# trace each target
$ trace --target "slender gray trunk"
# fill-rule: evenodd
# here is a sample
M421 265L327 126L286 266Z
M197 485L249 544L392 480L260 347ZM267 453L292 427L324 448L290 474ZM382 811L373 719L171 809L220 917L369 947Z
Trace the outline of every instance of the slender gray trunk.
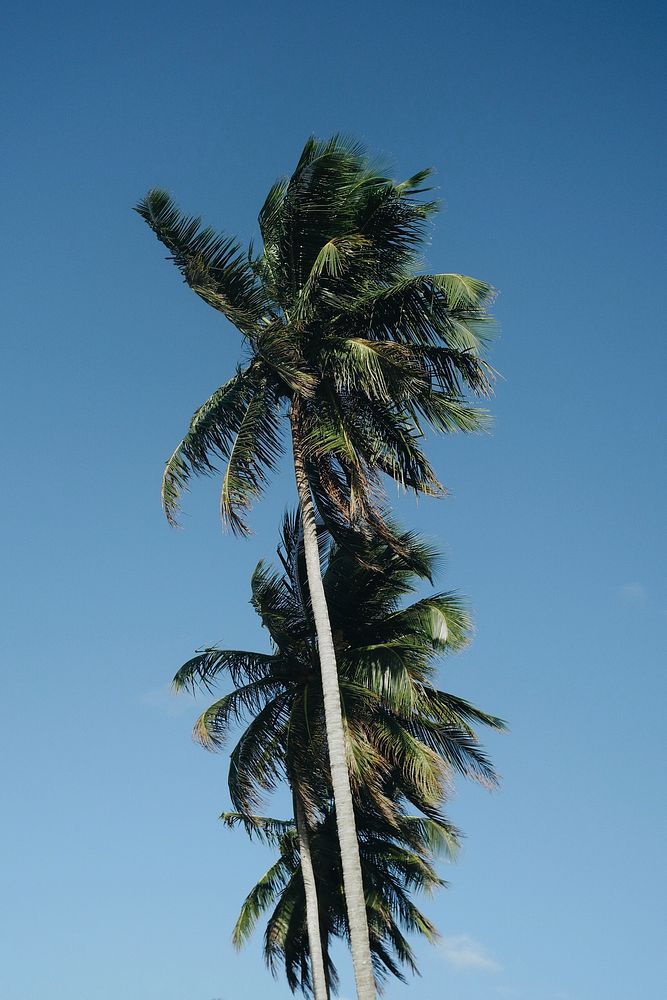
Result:
M313 988L314 1000L329 1000L319 921L319 911L317 890L310 848L309 826L297 791L293 796L299 844L300 857L306 904L306 916Z
M372 965L360 856L346 754L346 747L335 653L328 610L321 573L315 513L298 432L292 416L292 434L295 475L300 504L308 582L318 643L328 748L347 913L348 917L353 965L358 1000L376 1000L376 987Z

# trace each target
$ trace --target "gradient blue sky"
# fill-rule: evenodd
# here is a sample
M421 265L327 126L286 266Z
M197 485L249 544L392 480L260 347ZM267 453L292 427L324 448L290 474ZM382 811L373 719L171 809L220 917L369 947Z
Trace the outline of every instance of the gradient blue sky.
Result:
M417 946L424 979L387 988L387 1000L417 995L424 1000L626 1000L660 995L664 912L664 637L667 620L664 531L665 450L662 198L663 20L657 4L530 2L273 4L66 3L6 4L2 35L3 417L3 763L1 995L5 1000L287 1000L288 989L264 972L257 942L237 956L228 939L240 900L268 857L215 820L226 803L225 762L190 744L193 703L170 695L167 682L195 647L214 642L252 646L263 642L247 603L250 568L274 549L277 519L292 490L285 474L253 517L256 534L246 543L220 535L213 483L197 484L188 503L185 532L170 531L159 510L160 471L195 406L230 374L240 345L235 331L188 292L131 206L151 185L166 186L186 209L247 239L268 184L291 168L307 134L347 130L388 156L399 176L432 163L445 207L434 228L429 266L481 276L502 289L496 310L503 328L492 358L504 376L493 404L496 431L487 438L434 441L431 453L452 495L439 504L399 503L400 517L439 539L448 557L443 582L472 596L479 632L471 651L447 662L442 684L510 720L512 734L488 742L505 780L498 794L461 786L449 813L468 835L461 861L445 873L452 887L428 908L445 936L439 949ZM345 958L345 996L353 990Z

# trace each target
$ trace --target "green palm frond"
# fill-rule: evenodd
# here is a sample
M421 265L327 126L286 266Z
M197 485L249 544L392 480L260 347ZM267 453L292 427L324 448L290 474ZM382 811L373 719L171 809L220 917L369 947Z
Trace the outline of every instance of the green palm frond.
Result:
M443 799L448 783L447 759L433 747L421 738L422 727L412 722L412 716L399 721L395 714L384 711L374 720L373 733L374 741L380 750L382 757L390 761L409 792L419 796L420 800L436 805Z
M225 826L231 830L241 825L250 838L254 837L271 846L281 846L285 837L295 838L296 831L294 820L280 820L274 818L236 812L228 811L221 814L220 818Z
M373 248L370 240L360 233L350 233L346 235L334 236L322 245L313 263L309 274L298 294L294 307L290 314L292 319L301 327L317 316L317 306L326 308L328 296L335 295L337 286L345 276L355 275L360 266L368 266L369 262L374 260Z
M473 624L465 602L458 594L447 592L429 596L402 609L389 616L383 624L383 633L389 636L418 636L427 641L436 652L459 651L469 643L472 634Z
M433 168L425 168L403 181L396 185L396 190L399 195L408 194L413 195L423 193L432 189L421 186L427 179L433 175Z
M273 669L283 664L282 657L242 650L225 650L213 647L202 651L187 661L175 675L172 684L176 691L187 690L194 694L198 687L211 691L221 673L227 672L232 682L237 685L265 679Z
M359 392L372 398L390 402L410 398L430 389L431 376L416 352L408 347L391 341L371 340L360 337L331 338L323 353L323 368L338 390L345 393Z
M443 818L438 819L421 816L401 816L397 822L403 839L414 848L434 858L442 856L450 860L455 860L460 849L460 833L451 823Z
M268 473L273 470L282 450L280 415L280 402L273 387L253 367L238 373L214 393L194 414L187 433L167 463L163 477L162 499L164 509L170 523L175 524L180 497L193 473L210 475L218 471L215 463L223 461L225 466L221 490L220 510L223 521L234 533L248 534L244 513L263 491Z
M288 882L289 876L288 859L281 857L262 877L247 896L242 907L232 933L232 942L236 948L241 948L251 935L259 918L274 902Z
M483 711L462 698L449 693L433 690L424 692L430 701L431 709L437 713L439 718L447 720L462 719L469 723L476 723L484 725L500 732L507 732L507 724L504 720Z
M437 208L437 203L416 201L412 196L414 192L409 189L400 190L392 181L381 178L369 178L367 184L360 190L359 231L373 241L376 251L376 276L386 280L391 280L413 269L418 260L420 248L424 241L427 221Z
M480 281L480 291L476 299L464 300L458 280L462 275L402 275L392 283L378 286L366 291L351 302L345 316L347 330L359 331L358 335L369 339L392 340L409 346L444 347L467 352L473 356L480 354L493 331L493 325L487 313L488 303L493 296L493 288Z
M254 388L250 372L246 370L240 370L227 382L213 393L192 417L187 433L166 464L162 487L162 501L165 513L170 523L175 524L181 494L187 487L192 473L210 475L217 471L215 464L216 459L228 459L233 442L254 395Z
M371 538L364 543L363 551L351 551L347 546L334 546L329 553L326 568L326 588L337 608L337 615L355 635L358 624L360 633L365 631L373 619L385 620L392 610L397 610L399 600L414 591L418 582L424 580L432 582L440 556L436 549L415 532L400 529L396 523L389 521L388 525L398 544L390 546L379 538Z
M274 714L284 687L283 683L280 679L266 677L236 688L214 703L201 714L195 723L194 736L207 749L218 749L224 745L232 725L239 722L247 715L255 715L255 721L266 712Z
M363 167L363 151L357 144L336 136L327 141L309 140L285 189L279 208L279 221L272 227L275 238L276 257L280 262L282 281L293 297L297 296L308 278L324 243L335 237L348 235L354 228L354 203L347 195Z
M249 531L244 514L264 489L268 472L273 470L282 451L281 428L279 417L279 402L272 387L265 383L257 387L239 425L229 451L220 494L220 507L223 524L228 525L235 534L246 535Z
M282 692L275 695L254 717L242 734L231 754L228 778L229 791L235 810L244 813L254 812L261 802L262 795L273 790L285 772L284 761L284 728L289 719L290 698L283 688ZM211 737L215 738L216 732L215 728Z
M356 684L367 688L374 693L385 707L402 714L412 712L419 698L420 692L415 683L415 671L409 655L411 651L398 641L393 643L375 644L350 650L345 657L345 676Z
M455 315L462 312L466 315L469 311L486 309L496 296L495 290L487 283L469 276L453 273L448 274L444 273L432 276L433 284L440 289L446 299L450 312Z
M264 939L264 957L267 965L275 977L282 963L288 985L292 992L299 990L308 996L312 991L312 979L308 957L309 952L306 938L303 933L305 921L305 900L300 889L301 877L296 870L278 899L275 908L268 919ZM330 970L329 982L332 978Z
M417 745L426 747L442 762L465 777L476 781L489 789L498 783L497 774L485 751L481 748L479 741L472 729L463 723L443 722L431 721L416 713L412 718L404 720L403 727L412 737Z
M305 359L299 339L280 323L274 323L262 329L253 340L254 356L273 374L278 385L278 396L281 388L287 398L291 392L294 396L308 398L312 396L318 383L318 378L314 370Z
M376 468L389 477L403 489L431 496L443 495L444 491L419 444L421 435L416 424L407 419L400 407L389 404L381 405L376 400L368 399L357 407L357 419L351 424L354 435L353 440L357 451L365 458L370 470Z
M312 618L308 605L301 599L305 591L301 590L296 594L282 575L261 560L255 568L251 580L252 604L275 645L279 648L292 651L296 648L312 642L313 631Z
M246 253L237 239L217 234L212 228L202 228L200 219L185 216L180 212L167 192L153 188L137 205L135 210L143 218L170 253L170 257L181 272L187 284L210 305L221 312L244 333L252 332L265 313L267 305L264 289L257 280Z
M430 375L432 388L447 394L453 398L460 398L463 386L479 397L490 397L493 392L493 384L496 373L484 358L480 357L477 347L462 348L420 345L418 349L405 348L409 350L413 350Z
M487 411L468 404L462 396L455 396L447 392L432 392L407 405L406 408L413 416L418 427L420 416L425 419L431 427L438 431L446 433L455 433L460 432L471 433L489 430L491 423L490 416Z

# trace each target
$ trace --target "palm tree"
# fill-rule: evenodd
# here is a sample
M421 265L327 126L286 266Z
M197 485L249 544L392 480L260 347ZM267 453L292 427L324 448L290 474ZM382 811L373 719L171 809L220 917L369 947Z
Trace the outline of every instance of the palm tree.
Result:
M502 721L433 686L435 663L444 652L461 648L470 634L470 623L461 599L451 593L440 593L405 604L421 580L432 578L436 554L413 534L392 529L400 545L382 541L368 542L360 552L320 535L320 557L340 672L340 689L348 743L352 788L358 815L367 826L373 823L400 830L408 803L438 825L446 822L439 811L454 769L487 785L496 781L493 769L478 743L471 722L502 728ZM211 750L222 746L236 722L249 720L230 756L229 782L231 798L238 815L248 817L261 806L262 796L286 777L292 786L300 851L312 972L316 997L326 996L327 971L317 930L320 886L314 870L310 842L322 819L331 814L332 780L326 761L323 695L312 606L308 593L303 540L299 516L285 516L279 551L282 573L260 562L252 577L252 602L271 638L271 653L212 648L201 651L179 670L173 682L177 689L212 688L227 673L235 688L204 711L195 725L195 737ZM366 882L366 905L370 908L369 886Z
M490 370L481 357L491 290L486 283L457 274L416 275L417 251L436 203L419 201L428 170L398 184L371 169L362 149L335 137L327 142L308 140L292 177L274 184L258 217L264 249L259 254L181 214L165 192L153 189L137 207L195 293L234 324L244 337L248 356L233 377L213 393L193 416L188 432L167 463L163 481L163 501L167 517L174 522L181 494L193 474L212 474L221 459L225 464L221 493L222 520L239 534L248 531L244 514L261 491L282 450L281 417L288 416L294 471L302 515L307 569L323 684L328 752L335 799L358 1000L372 1000L375 994L333 639L319 565L316 514L339 536L355 525L388 536L380 498L383 473L407 489L434 495L442 490L418 443L424 423L442 431L478 429L483 416L465 401L465 393L490 394Z
M360 851L367 902L371 949L376 980L381 984L389 974L405 981L401 966L417 974L413 951L403 932L415 932L434 942L438 931L410 898L414 891L430 894L444 885L433 865L438 856L454 857L458 847L458 831L447 822L416 816L401 816L399 823L390 825L371 816L359 820ZM278 848L279 857L255 885L244 902L233 932L233 943L240 948L251 935L263 913L269 911L264 940L264 957L274 975L282 964L291 991L314 992L309 959L311 939L306 926L307 905L302 874L302 857L293 822L226 812L221 817L228 827L242 825L250 835ZM325 960L327 995L338 987L338 975L328 947L333 938L349 938L342 885L342 873L333 812L329 808L310 835L320 898L319 935Z

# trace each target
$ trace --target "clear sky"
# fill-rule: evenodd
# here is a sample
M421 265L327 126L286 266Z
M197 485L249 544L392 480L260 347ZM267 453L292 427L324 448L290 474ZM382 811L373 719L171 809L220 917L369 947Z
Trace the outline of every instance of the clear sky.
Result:
M286 473L254 515L255 536L243 543L220 534L213 483L195 484L182 533L167 528L158 505L160 472L195 407L231 373L240 346L237 333L189 292L131 206L151 185L169 188L184 208L246 239L256 233L256 213L271 181L290 170L307 135L347 131L388 156L399 176L433 164L444 205L433 232L429 267L481 276L502 289L496 310L503 329L492 356L500 372L492 436L432 442L431 454L452 495L443 503L398 503L401 519L439 539L448 557L443 583L471 595L479 627L472 649L443 668L442 685L509 719L512 734L488 742L504 779L499 793L460 787L449 814L468 834L461 861L444 872L452 887L426 907L444 934L438 949L417 945L423 979L387 988L387 1000L628 1000L661 996L664 909L665 477L663 170L664 20L657 3L532 2L334 3L22 3L9 0L2 27L2 233L3 507L2 886L0 993L4 1000L286 1000L290 993L261 967L258 941L238 956L228 941L238 905L269 856L216 822L227 801L224 761L189 742L196 706L169 693L167 682L195 647L212 643L265 647L247 602L251 568L275 547L277 520L293 489ZM353 996L345 958L344 995Z

